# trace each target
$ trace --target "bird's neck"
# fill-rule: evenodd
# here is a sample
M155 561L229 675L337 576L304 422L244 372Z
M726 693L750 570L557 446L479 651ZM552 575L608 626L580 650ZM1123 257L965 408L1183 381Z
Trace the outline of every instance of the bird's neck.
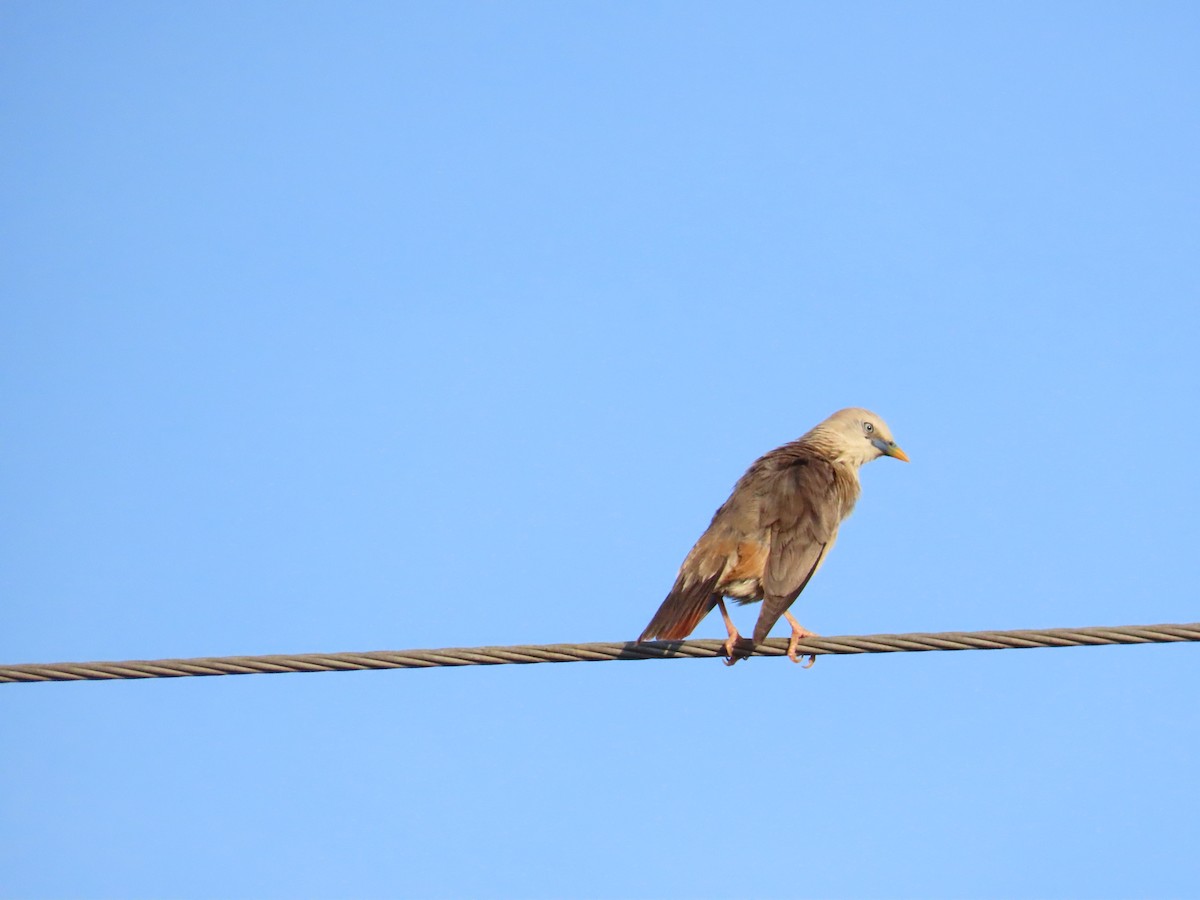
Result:
M849 445L840 436L827 434L818 428L803 437L802 442L824 458L852 473L856 481L859 468L874 457L867 452L873 448L864 441L864 447L861 451Z

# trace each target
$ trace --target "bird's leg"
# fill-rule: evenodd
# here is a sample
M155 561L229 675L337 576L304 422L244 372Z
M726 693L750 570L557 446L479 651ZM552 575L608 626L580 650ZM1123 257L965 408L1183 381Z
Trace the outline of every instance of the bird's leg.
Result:
M726 665L734 665L737 661L733 654L736 642L740 639L740 635L727 611L723 598L719 597L716 602L728 632L728 637L724 645L726 660Z
M797 653L797 645L801 639L809 637L818 637L816 633L809 631L800 624L789 611L785 611L784 615L792 628L792 634L789 641L788 656L794 663L801 663ZM815 662L816 658L815 654L809 654L809 659L803 668L810 668Z

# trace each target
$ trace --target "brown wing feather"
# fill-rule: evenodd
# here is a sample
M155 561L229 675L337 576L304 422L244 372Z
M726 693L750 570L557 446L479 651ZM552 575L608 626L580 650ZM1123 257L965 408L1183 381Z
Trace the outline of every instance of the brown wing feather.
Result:
M765 592L763 603L754 630L754 642L758 643L765 639L778 620L791 606L820 566L828 545L824 543L811 543L797 549L794 541L777 553L773 546L772 556L782 560L780 567L793 572L804 572L797 582L795 575L786 579L787 584L795 584L794 589L778 592ZM769 561L767 572L772 571Z
M818 569L847 509L846 486L839 483L839 474L834 465L819 457L802 457L776 473L762 499L762 525L770 530L771 540L763 577L764 602L754 630L755 643L764 639L782 615L792 604Z

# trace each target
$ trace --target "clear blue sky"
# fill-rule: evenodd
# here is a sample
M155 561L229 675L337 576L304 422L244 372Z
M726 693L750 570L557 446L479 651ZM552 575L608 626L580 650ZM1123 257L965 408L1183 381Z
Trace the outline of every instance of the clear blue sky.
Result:
M1200 356L1200 13L1189 3L73 3L25 0L0 6L0 378L0 660L6 663L633 639L656 610L683 556L748 462L844 405L865 405L886 416L913 463L875 462L833 557L795 607L801 621L822 634L1179 622L1200 620L1196 594ZM810 672L780 660L706 661L0 686L0 898L1200 897L1198 646L823 658ZM723 634L714 616L697 636Z

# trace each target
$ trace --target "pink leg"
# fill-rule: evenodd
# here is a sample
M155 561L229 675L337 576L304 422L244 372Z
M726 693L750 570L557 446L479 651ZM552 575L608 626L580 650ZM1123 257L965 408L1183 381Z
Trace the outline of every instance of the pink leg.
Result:
M734 665L738 659L733 656L733 649L740 636L732 620L727 611L723 598L718 598L717 603L720 612L728 632L728 637L724 646L726 658L726 665Z

